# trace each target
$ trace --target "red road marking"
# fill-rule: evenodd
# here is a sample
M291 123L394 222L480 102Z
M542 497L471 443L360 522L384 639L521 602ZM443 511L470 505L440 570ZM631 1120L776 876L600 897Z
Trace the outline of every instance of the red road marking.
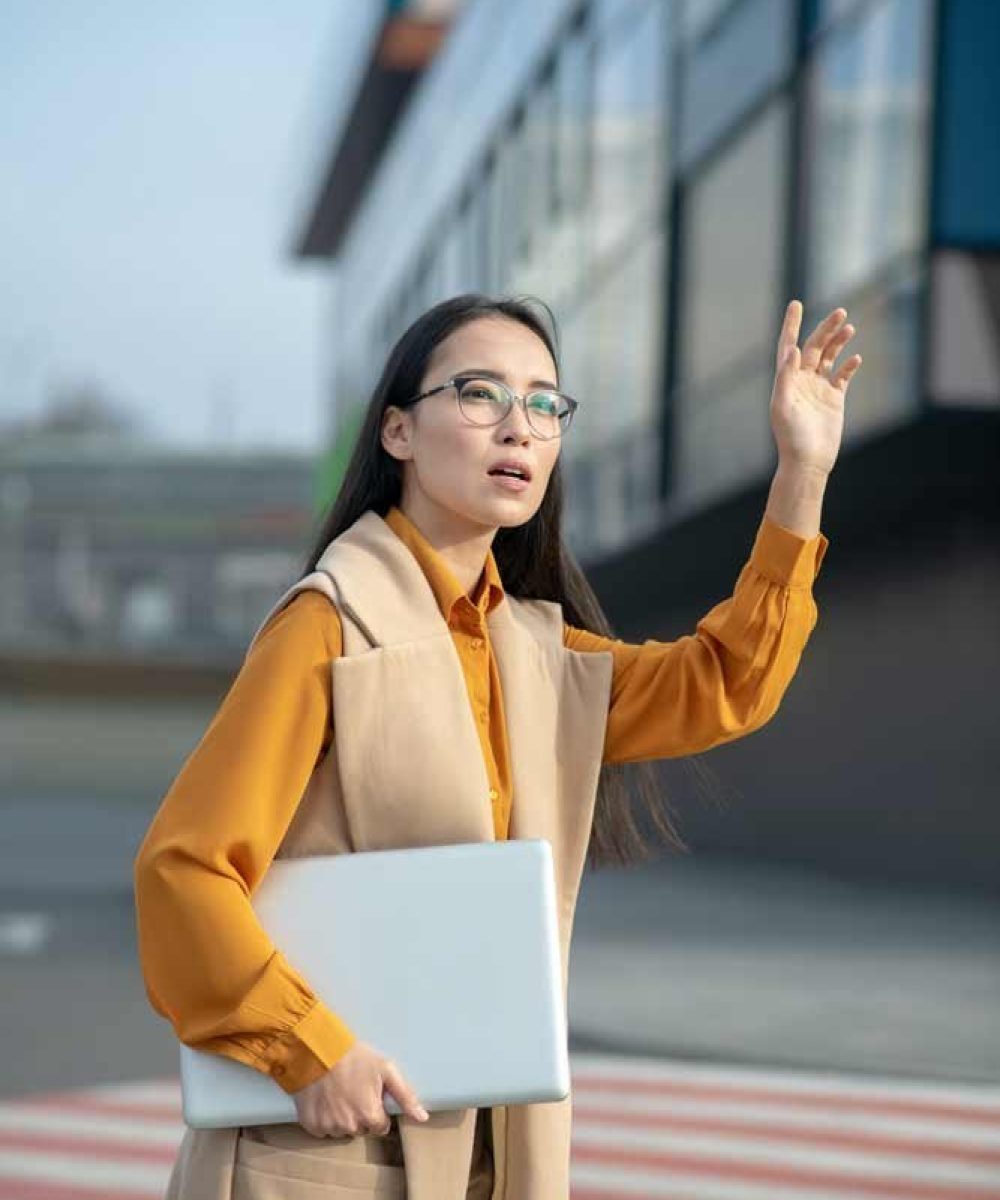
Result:
M740 1137L874 1153L893 1154L949 1160L953 1162L974 1165L1000 1165L1000 1148L978 1147L915 1133L911 1136L812 1129L793 1125L756 1123L734 1119L632 1112L573 1104L574 1120L599 1122L605 1125L668 1132L691 1132Z
M135 1138L126 1141L119 1137L105 1138L91 1134L52 1134L30 1130L20 1131L0 1131L0 1149L32 1151L42 1151L53 1154L87 1156L95 1160L132 1161L160 1164L174 1162L182 1135L179 1131L177 1147L151 1145Z
M818 1090L813 1092L735 1085L727 1085L608 1076L585 1073L571 1078L574 1096L585 1090L702 1100L713 1102L743 1102L758 1105L788 1105L832 1111L861 1113L878 1116L907 1116L945 1120L990 1128L1000 1129L1000 1105L980 1104L972 1100L936 1101L828 1093Z

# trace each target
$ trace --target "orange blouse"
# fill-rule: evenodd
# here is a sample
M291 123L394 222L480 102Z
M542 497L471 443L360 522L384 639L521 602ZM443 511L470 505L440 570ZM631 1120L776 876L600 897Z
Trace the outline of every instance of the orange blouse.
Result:
M184 1043L231 1057L274 1076L289 1094L320 1078L355 1043L356 1035L316 994L269 939L253 914L250 898L273 859L313 769L327 751L333 728L330 660L342 655L342 631L337 610L323 593L306 589L267 622L202 737L168 790L139 848L134 867L138 947L148 998ZM612 651L613 671L603 762L615 763L691 755L755 731L775 714L818 617L812 589L829 542L822 532L808 540L764 516L733 593L698 622L695 633L667 642L650 639L635 645L564 625L564 645L577 651ZM384 518L420 563L452 633L474 712L489 780L496 837L507 838L511 803L511 774L499 677L485 618L505 594L492 550L473 596L466 595L446 562L397 506Z

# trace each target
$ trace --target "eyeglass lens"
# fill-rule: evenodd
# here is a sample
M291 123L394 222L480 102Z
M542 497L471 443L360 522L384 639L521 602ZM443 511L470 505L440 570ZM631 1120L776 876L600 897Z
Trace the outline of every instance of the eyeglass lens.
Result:
M503 384L489 379L467 378L460 381L458 397L463 414L473 423L487 425L498 423L507 415L513 402L513 395ZM534 391L525 396L525 405L529 424L542 437L557 437L569 424L573 410L565 396L555 391Z

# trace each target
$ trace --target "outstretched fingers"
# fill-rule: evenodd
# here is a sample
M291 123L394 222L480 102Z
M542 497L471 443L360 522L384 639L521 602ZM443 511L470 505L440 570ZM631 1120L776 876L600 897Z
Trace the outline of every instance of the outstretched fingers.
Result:
M802 305L800 301L793 299L786 308L785 315L780 333L776 355L776 365L779 370L782 366L790 350L797 345L801 325L802 311Z
M840 390L844 391L860 365L862 360L861 354L855 354L842 365L831 379L831 384Z
M801 348L798 366L828 376L832 386L844 391L862 362L861 354L852 355L834 372L835 361L856 333L856 327L846 322L847 310L839 307L830 312L817 326ZM793 300L787 305L778 342L776 362L779 369L784 365L790 352L797 348L804 305L798 300Z
M821 356L817 365L817 369L820 374L829 374L833 369L835 360L856 332L855 327L849 323L842 326L838 333L829 340L824 347Z
M802 350L802 367L806 369L817 370L828 344L836 335L846 319L846 310L839 307L831 312L816 328L806 341Z

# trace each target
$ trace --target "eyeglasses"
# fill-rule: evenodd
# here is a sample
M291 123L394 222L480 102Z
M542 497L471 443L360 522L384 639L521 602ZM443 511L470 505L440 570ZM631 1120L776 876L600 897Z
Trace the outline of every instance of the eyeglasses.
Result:
M461 414L471 423L481 426L495 426L509 414L516 398L522 405L530 427L539 438L548 439L561 436L571 424L578 401L562 392L551 389L533 391L521 397L500 381L473 375L456 375L445 382L405 401L398 407L407 407L426 397L450 388L455 389Z

